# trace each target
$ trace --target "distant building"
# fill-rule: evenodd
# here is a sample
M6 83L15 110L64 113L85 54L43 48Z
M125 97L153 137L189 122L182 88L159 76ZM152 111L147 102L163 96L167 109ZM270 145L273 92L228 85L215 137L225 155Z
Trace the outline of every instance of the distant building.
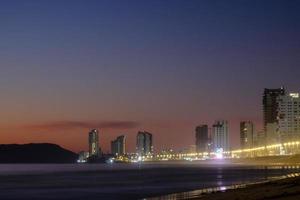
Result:
M82 152L79 152L79 157L77 161L79 163L83 163L87 162L89 156L89 152L84 151L80 151Z
M240 144L242 149L246 149L251 148L254 146L254 124L250 121L244 121L240 123Z
M116 140L111 141L111 153L115 155L124 155L126 152L125 153L126 137L123 135L119 136L115 139Z
M196 132L196 151L199 152L204 152L208 150L209 137L208 136L208 126L206 125L199 125L201 126L197 126L195 130Z
M137 135L137 141L136 146L137 152L138 154L143 156L144 155L148 155L153 153L153 140L152 134L144 131L144 132L139 131Z
M225 150L223 151L230 150L229 143L229 137L228 122L224 120L220 120L222 121L216 121L213 125L212 140L215 152L221 149Z
M264 131L265 130L261 130L256 132L255 133L253 139L253 145L254 147L258 147L265 146L266 144L266 137L265 137L266 135Z
M179 153L184 154L192 154L196 153L196 145L190 145L186 147L180 150L179 149Z
M214 150L213 147L212 139L212 135L210 132L208 140L207 152L212 152ZM209 131L211 132L212 130L210 127Z
M97 129L94 129L89 132L89 156L98 156L100 155L99 140L99 133Z
M280 139L278 129L278 123L276 122L272 123L267 123L266 128L266 133L265 131L266 137L266 145L270 145L280 143Z
M291 93L287 95L282 95L277 98L278 102L278 129L279 135L281 142L286 142L298 139L300 139L300 102L299 93Z
M187 148L188 153L196 153L196 145L189 145L188 150Z
M264 126L264 130L266 133L267 124L270 123L277 123L278 109L278 103L277 98L282 95L285 95L285 90L282 86L281 88L275 89L269 89L265 88L264 90L263 99L263 114Z
M164 149L158 154L163 155L169 155L174 154L174 150L170 148L171 149Z

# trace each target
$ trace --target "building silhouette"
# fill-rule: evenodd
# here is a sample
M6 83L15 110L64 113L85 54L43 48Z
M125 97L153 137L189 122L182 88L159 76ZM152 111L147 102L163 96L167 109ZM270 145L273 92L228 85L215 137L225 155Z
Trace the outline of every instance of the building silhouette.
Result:
M213 124L212 139L214 151L218 151L222 149L224 151L226 151L230 149L229 144L229 137L228 122L225 120L219 120L221 121L217 121Z
M116 140L111 141L111 153L118 156L118 155L122 155L126 154L126 137L123 135L119 136L115 139Z
M267 124L270 123L277 123L278 109L278 103L277 98L282 95L285 95L285 90L282 86L281 88L273 89L269 89L265 88L264 90L263 99L263 119L264 129L266 133Z
M209 140L208 135L208 126L206 125L199 125L201 126L197 126L195 130L196 134L195 133L196 137L196 151L199 152L204 152L208 150L208 144Z
M282 95L278 97L278 138L279 136L281 142L287 142L300 139L300 100L299 93L289 93L291 94Z
M79 156L77 162L82 163L87 162L87 161L89 157L89 152L84 151L80 151L78 154Z
M240 122L240 145L242 149L254 148L254 126L253 122L249 121L244 121Z
M89 156L91 157L95 157L96 155L96 157L100 155L99 138L99 131L96 129L94 129L89 132Z
M144 131L144 132L139 131L137 135L137 139L136 146L137 154L141 156L148 155L153 153L153 138L151 133L147 132Z
M259 130L255 132L254 131L253 143L254 147L260 147L266 145L266 137L265 137L266 135L264 130Z

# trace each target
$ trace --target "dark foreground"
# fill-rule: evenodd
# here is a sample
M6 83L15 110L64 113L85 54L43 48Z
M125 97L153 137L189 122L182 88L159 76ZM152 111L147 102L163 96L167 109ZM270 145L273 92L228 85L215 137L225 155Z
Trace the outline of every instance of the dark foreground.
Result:
M295 178L289 178L281 180L275 181L249 186L241 189L229 190L225 192L218 192L207 195L203 195L197 198L192 199L215 200L264 200L268 199L273 200L300 200L300 177Z
M0 165L0 199L8 199L12 200L21 199L29 200L34 199L39 200L44 199L69 200L90 199L102 200L105 199L138 199L194 190L203 188L223 186L267 180L272 177L300 171L297 168L289 169L278 167L250 166L231 165L219 163L212 164L191 163L151 164L138 165L134 164L92 165Z

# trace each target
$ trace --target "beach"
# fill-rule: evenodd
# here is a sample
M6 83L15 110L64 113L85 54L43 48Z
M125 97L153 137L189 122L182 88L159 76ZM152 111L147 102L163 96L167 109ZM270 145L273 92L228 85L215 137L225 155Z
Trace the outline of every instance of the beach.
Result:
M272 181L265 183L251 185L246 187L247 188L236 189L224 191L201 195L201 196L192 199L207 200L261 200L265 199L280 200L293 200L300 199L300 177L295 177L293 178L288 178L280 180Z

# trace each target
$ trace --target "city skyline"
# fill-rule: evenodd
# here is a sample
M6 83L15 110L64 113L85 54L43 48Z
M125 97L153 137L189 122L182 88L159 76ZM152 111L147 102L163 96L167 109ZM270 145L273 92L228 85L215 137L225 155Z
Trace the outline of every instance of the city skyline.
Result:
M0 80L1 102L0 125L1 143L7 144L12 143L48 142L55 143L77 152L88 149L86 134L93 128L99 129L99 143L104 152L110 151L110 141L122 134L126 135L128 151L132 153L135 149L135 139L137 131L144 130L153 133L155 150L170 148L182 149L195 143L195 127L202 123L211 127L215 120L222 119L229 121L230 144L234 149L239 147L240 121L253 121L257 131L263 128L262 96L264 88L278 88L283 85L289 92L299 92L300 59L298 53L300 49L299 32L300 34L299 15L300 3L296 1L285 2L281 1L245 3L234 1L230 4L219 1L204 2L190 1L140 2L135 0L131 3L102 1L76 2L65 1L42 3L31 1L24 3L8 1L2 3L0 9L0 21L1 25L0 42L3 51L0 55Z

